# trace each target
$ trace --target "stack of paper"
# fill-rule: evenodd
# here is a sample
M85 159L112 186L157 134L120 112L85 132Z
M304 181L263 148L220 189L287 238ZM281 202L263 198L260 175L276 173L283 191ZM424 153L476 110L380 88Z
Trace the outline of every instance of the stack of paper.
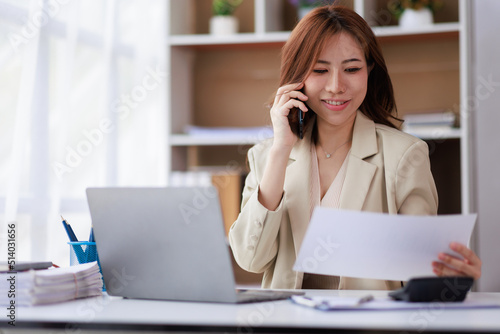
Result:
M252 138L257 138L262 139L269 138L273 136L273 130L270 126L254 127L205 127L189 125L185 129L185 133L194 136L210 137L239 138L243 137Z
M454 129L456 118L455 114L450 111L446 111L442 112L432 112L412 114L407 114L404 116L403 131L415 135L435 137L443 136L445 135Z
M97 262L93 262L64 268L59 268L40 270L31 270L23 272L8 272L0 273L0 305L11 305L24 306L53 303L91 296L97 296L102 294L103 283Z

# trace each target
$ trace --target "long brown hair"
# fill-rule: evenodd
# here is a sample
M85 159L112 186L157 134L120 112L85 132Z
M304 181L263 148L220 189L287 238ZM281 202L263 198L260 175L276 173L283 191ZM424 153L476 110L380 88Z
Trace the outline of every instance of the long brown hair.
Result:
M396 128L392 121L401 121L395 116L397 112L392 83L379 45L373 32L364 19L351 9L336 5L329 5L316 8L298 22L282 50L281 58L280 87L286 84L295 83L303 83L312 71L322 51L330 37L341 32L349 33L359 44L363 50L368 67L371 68L368 78L367 93L364 100L359 108L364 114L375 122ZM289 117L290 125L293 132L297 134L298 124L297 111L291 110ZM313 116L311 112L306 112L304 118L305 124Z

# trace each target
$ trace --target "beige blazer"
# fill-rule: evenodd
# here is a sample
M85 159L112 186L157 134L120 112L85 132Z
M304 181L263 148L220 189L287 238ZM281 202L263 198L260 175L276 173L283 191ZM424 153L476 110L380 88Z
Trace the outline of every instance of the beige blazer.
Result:
M286 172L283 197L276 211L269 211L258 202L258 187L264 171L268 152L272 144L272 139L256 145L248 151L248 160L250 171L246 179L242 201L241 212L229 231L229 241L237 262L244 270L263 274L262 288L285 289L298 289L302 287L303 274L292 269L309 223L309 186L311 143L310 129L304 139L299 140L291 152ZM427 145L424 141L392 128L374 122L358 111L353 130L353 139L340 201L340 209L399 214L432 215L437 214L438 199L434 181L431 172ZM344 278L341 282L339 289L359 289L363 286L370 289L393 289L401 286L400 282L381 281Z

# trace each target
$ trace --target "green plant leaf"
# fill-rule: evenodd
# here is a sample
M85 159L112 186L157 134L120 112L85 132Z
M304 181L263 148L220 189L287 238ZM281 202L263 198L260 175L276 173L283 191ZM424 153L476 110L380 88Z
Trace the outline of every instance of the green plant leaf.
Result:
M215 15L221 15L225 16L232 15L236 8L240 6L243 1L244 0L213 0L212 7L214 16Z

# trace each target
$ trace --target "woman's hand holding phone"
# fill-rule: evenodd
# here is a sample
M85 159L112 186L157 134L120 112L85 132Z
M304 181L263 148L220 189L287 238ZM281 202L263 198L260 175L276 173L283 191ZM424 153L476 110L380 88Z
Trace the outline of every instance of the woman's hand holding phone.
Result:
M274 138L272 146L267 157L267 161L265 170L259 185L258 200L263 206L272 211L276 209L282 199L285 175L286 168L291 150L298 139L290 127L288 116L293 108L297 108L307 113L308 109L304 102L308 99L306 95L299 90L304 87L304 83L283 85L278 90L271 109L270 114L273 126Z
M273 126L274 136L274 145L284 149L291 149L296 142L298 138L292 131L289 124L288 117L290 111L294 108L300 109L303 113L309 111L305 103L308 98L304 93L300 91L304 85L303 83L295 84L282 85L278 90L270 113Z

